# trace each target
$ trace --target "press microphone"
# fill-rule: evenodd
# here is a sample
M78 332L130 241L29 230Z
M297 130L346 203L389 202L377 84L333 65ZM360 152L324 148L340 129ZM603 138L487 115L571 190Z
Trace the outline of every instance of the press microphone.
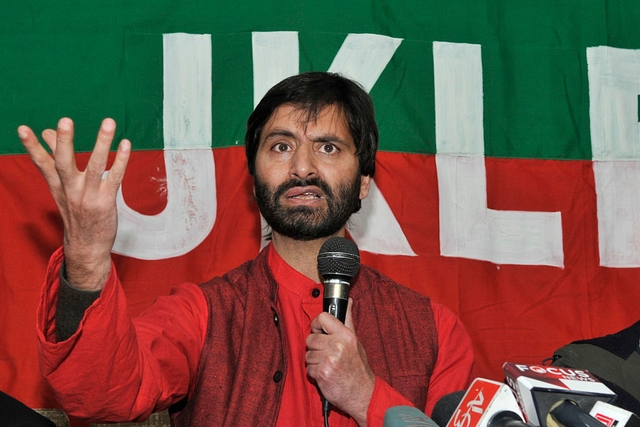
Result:
M506 410L495 413L490 419L488 423L488 427L533 427L532 425L524 422L521 416L514 412Z
M522 420L523 416L515 397L510 387L503 383L483 378L476 378L472 383L449 421L445 427L489 427L489 423L496 414L507 411L514 414Z
M452 418L456 410L466 393L466 390L459 390L461 391L451 392L441 397L435 404L431 412L431 418L438 426L446 426L451 418Z
M318 265L318 270L323 279L324 291L323 310L331 314L343 323L345 322L349 296L350 282L357 273L360 265L360 260L359 251L355 243L343 237L332 237L326 241L322 245L317 257ZM322 396L323 411L326 421L330 408L330 403Z
M557 402L551 407L547 416L546 423L548 427L604 427L602 423L581 408L575 401L565 399Z
M634 413L625 409L612 405L608 403L599 401L593 407L589 413L599 421L608 427L640 427L640 418Z
M439 427L436 423L420 410L414 407L408 406L395 406L388 409L385 413L383 423L383 427Z
M324 287L324 296L323 307L324 311L331 314L343 323L345 320L349 295L350 282L357 273L360 265L360 258L358 249L355 243L345 238L339 237L332 237L325 242L322 246L317 257L318 263L318 270L323 279Z
M546 422L553 419L547 416L551 410L555 409L554 415L564 411L571 411L575 415L580 407L586 416L597 401L612 402L617 397L609 388L586 370L551 366L505 363L503 368L507 382L513 389L527 422L542 427L552 427ZM560 401L568 400L575 403L579 408L575 408L569 407L565 404L559 409Z

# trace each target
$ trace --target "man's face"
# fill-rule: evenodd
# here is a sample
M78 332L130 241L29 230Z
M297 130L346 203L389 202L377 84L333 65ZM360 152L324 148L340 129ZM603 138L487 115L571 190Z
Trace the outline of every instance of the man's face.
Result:
M310 240L330 236L341 230L362 199L368 194L370 177L359 175L359 163L354 142L343 117L333 105L322 110L316 119L307 120L306 112L286 103L276 109L262 130L255 163L255 192L260 211L274 232L298 240Z

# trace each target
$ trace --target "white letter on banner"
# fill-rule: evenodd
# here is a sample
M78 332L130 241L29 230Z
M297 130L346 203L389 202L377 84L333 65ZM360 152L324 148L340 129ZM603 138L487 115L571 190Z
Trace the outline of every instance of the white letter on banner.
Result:
M484 149L482 73L481 50L480 45L434 42L433 47L435 82L436 142L437 149L436 160L439 192L440 244L442 255L488 261L498 264L543 265L563 267L562 229L560 212L501 211L488 209Z
M408 255L415 256L398 222L380 191L372 180L370 194L363 202L361 211L350 218L349 231L361 250L390 255ZM402 40L373 34L348 34L328 71L341 74L356 80L369 92L400 44ZM256 105L269 88L284 78L297 74L299 69L298 46L297 33L287 32L276 32L272 33L253 33L254 85L254 105ZM263 230L267 225L262 217ZM268 243L263 239L262 246Z
M254 108L270 88L285 78L298 74L299 70L299 57L298 36L298 32L252 32L252 39L253 74L254 78Z
M199 245L210 234L215 221L217 205L216 194L215 166L211 146L212 139L211 106L211 35L196 35L177 33L163 35L164 73L164 109L163 120L165 149L164 153L167 184L167 205L161 214L152 216L142 215L127 206L120 191L117 198L119 225L113 252L141 259L154 260L179 256L187 253Z
M640 129L638 121L638 96L640 92L640 50L631 50L601 46L587 49L588 76L589 82L591 137L594 175L596 187L600 265L608 267L640 267Z

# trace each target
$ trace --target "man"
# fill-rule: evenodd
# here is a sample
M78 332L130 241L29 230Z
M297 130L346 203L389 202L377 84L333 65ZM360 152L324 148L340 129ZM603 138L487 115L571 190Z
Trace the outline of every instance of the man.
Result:
M322 426L321 393L333 406L329 420L330 426L380 426L386 409L396 405L414 405L428 412L442 395L467 387L474 364L470 341L458 319L449 311L363 265L353 281L345 325L322 310L321 286L316 259L321 245L332 236L345 236L345 223L367 195L374 172L378 135L371 98L355 82L331 73L306 73L286 79L269 90L248 120L245 142L249 172L253 174L257 204L272 230L272 243L253 260L202 285L182 284L133 321L129 316L120 283L109 257L117 229L116 194L123 177L131 148L129 141L121 141L108 177L103 177L116 123L105 119L85 172L78 171L74 162L72 121L61 118L57 131L47 130L42 136L54 154L49 156L28 127L19 127L20 139L46 179L63 218L64 246L52 256L38 316L41 369L66 411L83 418L111 420L144 419L152 412L170 407L175 425L188 426L221 425Z

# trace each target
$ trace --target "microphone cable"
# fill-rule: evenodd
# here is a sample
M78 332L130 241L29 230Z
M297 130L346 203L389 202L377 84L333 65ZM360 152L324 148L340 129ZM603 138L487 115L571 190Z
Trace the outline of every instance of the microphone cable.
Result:
M330 410L330 405L327 400L323 398L323 413L324 423L324 427L329 427L329 423L328 419Z

